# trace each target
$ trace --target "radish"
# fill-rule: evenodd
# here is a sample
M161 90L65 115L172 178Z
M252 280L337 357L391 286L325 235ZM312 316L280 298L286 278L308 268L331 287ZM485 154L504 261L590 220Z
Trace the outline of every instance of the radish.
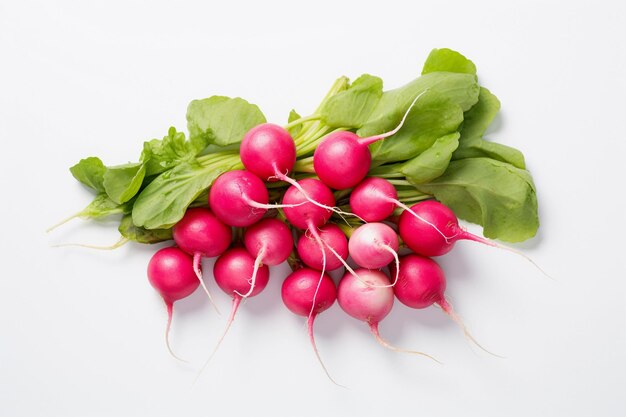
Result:
M251 295L254 288L257 274L260 266L263 264L271 266L277 265L285 261L289 256L293 248L293 239L290 228L283 222L279 220L271 218L267 218L262 220L247 228L243 237L244 244L247 250L252 256L256 257L250 287L247 293L244 294L236 293L245 298Z
M213 257L221 255L230 245L232 237L232 231L230 227L222 223L209 209L203 208L192 208L187 210L183 217L172 229L173 238L179 248L193 256L193 267L199 281L214 307L217 309L211 295L202 278L201 261L201 257Z
M281 294L283 302L290 311L297 315L308 317L307 322L308 333L310 341L316 356L326 374L331 381L338 385L330 375L322 361L316 346L313 329L314 321L318 314L330 308L336 299L336 288L334 283L328 275L324 274L320 284L318 286L319 278L318 272L308 268L300 268L290 274L285 280L282 285Z
M551 278L545 271L530 258L521 252L513 248L499 244L488 239L473 234L461 228L453 211L442 203L434 200L427 200L415 204L401 214L398 224L399 232L405 244L416 253L426 256L440 256L449 252L458 240L469 240L512 252L523 257L545 275Z
M347 314L358 320L365 322L376 339L383 346L392 350L423 355L437 361L436 359L429 355L421 352L405 350L391 345L379 335L378 324L388 315L392 308L394 300L394 291L389 286L389 278L382 272L377 270L357 269L356 273L360 279L348 272L343 276L338 286L337 299L340 306Z
M261 292L266 286L269 280L269 269L267 265L259 265L254 282L252 282L255 266L255 259L244 247L233 247L225 252L216 260L213 270L213 274L216 282L221 289L227 294L233 296L232 308L224 330L213 351L200 370L195 380L197 380L219 348L234 320L237 311L242 299L255 296ZM240 294L249 294L245 297Z
M302 234L298 240L297 249L298 254L303 263L312 268L318 270L323 270L322 257L326 259L325 269L331 271L341 267L348 256L348 241L345 235L336 224L328 223L318 228L319 236L325 247L322 255L322 249L315 238L308 233ZM330 257L329 254L334 254L334 257Z
M341 190L353 187L363 180L369 171L372 159L369 145L377 141L394 135L401 129L410 111L419 98L429 90L425 90L416 97L407 110L398 126L391 131L381 134L363 138L350 131L336 131L326 136L319 144L315 150L313 157L314 170L322 182L334 189Z
M466 337L480 348L489 353L494 355L478 343L469 332L461 320L456 314L452 306L445 297L446 281L444 273L438 263L427 257L415 254L409 254L400 258L399 269L393 265L390 266L390 270L398 275L398 281L393 290L397 299L409 307L416 309L422 309L430 306L434 304L438 306L461 327Z
M255 175L248 171L242 170L233 170L222 174L215 180L209 191L209 205L219 220L230 226L245 227L253 224L260 220L268 209L283 207L279 205L268 204L269 198L268 192L263 182Z
M349 240L349 253L352 258L359 266L370 269L376 269L381 268L387 265L395 259L397 264L398 257L397 253L399 246L398 238L395 231L389 226L383 223L374 222L362 225L355 229Z
M160 294L165 303L167 312L167 322L165 332L165 338L167 349L172 356L177 359L182 360L173 353L169 341L169 333L171 325L173 313L173 303L186 297L193 293L198 288L199 283L193 268L193 258L178 248L174 247L162 248L154 254L150 260L148 266L147 271L149 282Z

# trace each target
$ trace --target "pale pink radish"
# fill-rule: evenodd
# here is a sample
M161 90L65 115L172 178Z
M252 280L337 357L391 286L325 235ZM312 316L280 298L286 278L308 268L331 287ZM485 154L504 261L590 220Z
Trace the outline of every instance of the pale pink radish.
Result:
M193 261L192 257L180 249L175 247L162 248L154 254L148 263L147 273L150 284L154 287L164 300L167 312L167 322L165 332L165 338L167 349L172 356L177 359L182 360L175 355L171 348L169 341L169 333L171 325L173 313L173 304L177 301L186 297L193 293L198 288L199 283L193 268Z
M372 158L369 148L370 144L394 135L401 129L410 111L418 100L426 91L416 97L408 108L398 126L391 131L381 134L363 138L350 131L335 131L324 138L316 148L313 158L314 169L320 180L333 189L341 190L353 187L363 180L370 169Z
M361 268L354 271L359 278L348 272L342 277L338 287L337 299L340 306L347 314L358 320L365 322L376 339L381 345L392 350L423 355L435 360L432 356L421 352L407 350L396 347L392 345L380 336L378 325L391 311L394 300L394 291L389 285L389 279L383 272L376 270L369 270Z
M330 308L336 299L336 288L334 283L328 275L324 273L320 283L319 272L308 268L300 268L290 274L283 283L281 291L282 300L289 310L296 314L307 318L307 325L309 338L316 356L328 378L333 382L337 384L331 376L322 361L317 348L314 336L313 328L315 319L318 314Z
M202 279L201 258L205 257L209 258L221 255L230 245L232 238L232 232L231 228L220 221L209 209L203 208L192 208L187 210L183 217L173 228L173 238L179 248L193 256L193 267L198 279L212 304L217 308L207 287Z

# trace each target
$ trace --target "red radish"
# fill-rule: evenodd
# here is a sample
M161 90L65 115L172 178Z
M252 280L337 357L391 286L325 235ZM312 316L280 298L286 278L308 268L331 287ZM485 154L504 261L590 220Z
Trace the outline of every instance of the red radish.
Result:
M230 245L232 238L232 231L230 227L222 223L209 209L203 208L192 208L187 210L184 216L173 228L173 238L177 245L184 251L193 256L193 267L198 279L211 302L217 309L209 291L202 278L201 261L201 257L213 257L221 255Z
M261 292L266 286L269 280L269 269L267 265L259 266L256 275L255 282L252 282L252 278L255 267L255 258L250 255L246 249L241 247L234 247L223 253L216 261L214 265L213 272L215 280L220 288L227 294L233 296L232 308L225 328L213 351L202 367L198 374L197 379L208 364L217 351L233 322L237 311L242 299L255 296ZM249 294L246 298L240 294Z
M269 123L265 123L255 127L248 131L241 142L240 151L240 155L242 162L246 169L265 181L285 180L283 177L291 172L296 161L296 147L293 138L287 130L280 126Z
M173 303L186 297L193 293L198 288L199 283L193 268L193 258L178 248L174 247L162 248L154 254L149 262L147 270L148 278L150 283L159 293L165 302L167 313L167 321L165 333L165 339L167 348L171 355L177 359L182 360L175 355L170 347L169 336L173 313Z
M256 175L244 170L234 170L222 174L215 180L209 191L209 205L219 220L228 225L239 227L245 227L255 223L260 220L268 209L280 207L283 206L268 204L269 199L268 192L264 184Z
M430 306L436 304L451 318L461 327L466 337L482 349L491 354L493 354L480 345L468 331L462 321L456 314L452 306L445 297L446 281L444 273L440 266L433 260L427 257L415 254L409 254L400 258L399 271L394 265L390 266L391 271L398 274L398 281L393 290L398 300L409 307L417 309L422 309Z
M371 154L368 146L377 141L394 135L401 129L409 113L417 101L427 90L418 95L413 101L407 110L398 126L391 131L378 135L362 138L352 132L346 131L335 131L324 138L316 148L313 158L314 169L320 180L333 189L341 190L353 187L364 179L371 166Z
M251 280L251 285L247 293L243 294L237 293L244 298L250 296L255 286L256 277L260 266L263 264L271 266L277 265L285 261L289 256L292 250L294 242L290 229L285 223L279 220L271 218L267 218L262 220L247 228L243 237L244 244L248 252L256 258L254 262L254 268Z
M312 268L318 270L322 270L322 256L327 259L325 269L331 271L341 267L348 256L348 241L345 235L336 224L328 223L318 228L319 236L325 247L322 255L322 249L315 238L307 233L302 234L298 241L297 250L299 256L303 263ZM333 257L329 256L332 254L336 255Z
M361 278L358 279L348 271L342 278L338 287L337 299L340 306L346 313L355 318L368 324L373 335L380 344L388 348L393 350L424 355L436 361L433 357L422 352L410 351L394 347L382 338L379 333L378 324L388 315L392 308L394 299L394 295L393 289L389 287L389 279L383 272L376 270L358 269L354 272Z
M334 283L328 275L324 274L318 289L319 276L318 272L308 268L299 268L288 276L283 283L281 293L283 302L291 312L297 315L308 317L307 321L308 333L311 344L318 359L328 378L336 384L322 361L316 346L313 329L314 321L318 314L330 308L336 299L336 288Z

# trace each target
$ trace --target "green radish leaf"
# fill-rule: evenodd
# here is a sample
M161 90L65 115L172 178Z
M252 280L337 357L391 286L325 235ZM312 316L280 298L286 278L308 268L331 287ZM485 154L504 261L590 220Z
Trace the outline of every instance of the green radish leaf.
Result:
M107 194L114 202L119 204L129 201L139 191L146 173L145 165L142 163L129 163L122 165L108 167L104 175L104 179L103 184Z
M154 139L148 142L144 142L144 146L141 158L145 165L146 169L146 176L150 176L159 174L173 167L182 162L190 162L208 146L209 142L205 136L198 136L193 140L186 140L184 132L178 132L174 127L170 127L167 135L162 140Z
M240 98L232 98L221 96L213 96L205 99L194 100L188 105L187 114L188 129L192 141L201 141L221 146L225 146L240 143L247 131L256 126L266 122L265 117L258 107Z
M421 184L432 180L442 175L448 166L453 153L458 146L460 133L456 132L451 134L438 138L431 147L412 159L405 163L400 169L410 183L415 184Z
M448 98L436 93L425 93L416 103L407 117L401 130L394 135L371 145L373 160L382 163L409 160L430 148L438 138L456 132L459 128L463 120L463 109Z
M103 183L106 170L105 166L99 158L95 157L87 157L89 158L82 159L76 164L69 169L74 178L82 183L98 192L104 192L105 190Z
M154 229L150 230L140 227L134 225L132 219L132 215L128 214L122 218L118 229L122 236L128 239L139 243L150 244L156 243L172 239L172 229Z
M110 199L107 194L103 192L98 194L91 203L80 212L76 217L96 219L107 217L109 215L130 213L133 205L132 201L121 204L119 204Z
M187 208L220 174L236 167L225 165L203 167L197 164L191 164L185 162L163 173L156 178L140 193L135 202L132 213L133 224L149 229L168 229L182 218Z
M473 62L466 58L462 54L447 48L442 48L440 49L433 49L429 55L423 67L422 74L426 74L436 72L447 72L462 73L476 75L476 68Z
M478 102L469 110L465 113L463 125L461 131L461 137L457 151L453 155L454 160L479 157L487 157L509 163L521 169L525 169L525 162L523 154L518 150L508 146L484 140L483 136L486 130L493 120L500 108L500 103L496 96L491 93L488 89L481 87Z
M451 208L458 217L483 226L485 236L511 242L519 242L535 236L539 225L537 200L535 187L530 173L507 163L487 158L471 158L451 162L443 175L426 184L415 185L419 191L433 195L440 201Z
M288 129L288 130L292 137L296 137L300 132L302 129L302 125L301 123L293 126ZM301 116L297 113L295 109L292 109L289 114L288 119L288 123L290 123L297 120L301 118Z
M321 120L330 127L357 128L361 127L367 120L376 107L382 96L383 82L381 78L367 74L363 74L350 85L347 90L342 91L331 97L329 99L320 110Z

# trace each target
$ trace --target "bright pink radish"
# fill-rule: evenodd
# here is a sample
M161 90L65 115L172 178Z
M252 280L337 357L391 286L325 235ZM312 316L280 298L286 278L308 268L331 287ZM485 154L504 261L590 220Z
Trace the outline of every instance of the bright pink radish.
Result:
M150 284L159 292L165 303L167 311L167 321L165 333L166 346L173 357L179 359L173 352L169 343L169 331L171 326L173 311L173 303L190 295L198 288L199 282L193 268L193 258L178 248L174 247L162 248L154 254L150 260L148 265L147 272Z
M330 134L321 141L315 150L313 158L314 170L323 183L334 189L341 190L353 187L364 179L371 166L371 154L368 146L377 141L394 135L401 129L410 111L418 99L427 91L424 91L415 98L407 110L398 126L391 131L378 135L362 138L354 133L347 131L337 131Z
M286 206L284 210L285 215L290 224L300 229L308 229L321 226L329 220L332 214L330 210L323 208L308 201L305 195L295 186L290 186L284 194L282 203ZM297 181L300 186L308 196L326 206L332 207L336 204L332 191L318 179L308 178Z
M391 264L390 271L398 274L398 281L393 290L398 300L409 307L417 309L422 309L430 306L436 304L451 318L459 325L468 339L487 352L492 354L478 343L468 331L462 321L456 314L452 306L445 297L446 281L444 273L440 266L433 260L427 257L415 254L409 254L400 258L399 271Z
M324 274L320 284L319 272L306 268L300 268L289 275L283 283L281 293L283 302L291 312L297 315L308 317L307 323L309 338L315 353L322 367L329 378L336 383L330 375L322 361L316 346L313 330L314 321L318 314L330 308L336 299L336 288L334 283L328 275ZM315 304L312 303L315 298Z
M289 256L293 248L293 239L291 231L285 223L279 220L271 218L267 218L262 220L247 228L243 238L248 253L255 257L253 274L250 281L254 282L260 266L264 264L270 266L277 265L285 261ZM252 285L246 294L237 293L244 298L250 296L253 290Z
M350 255L356 264L364 268L373 269L381 268L395 260L397 265L398 257L397 253L399 246L398 237L393 229L389 226L383 223L367 223L357 228L352 234L349 240L349 251Z
M240 170L233 170L220 175L214 182L209 191L209 205L217 217L224 223L231 226L242 227L248 226L260 220L266 212L269 199L268 192L262 181L256 176L248 171Z
M203 208L192 208L187 210L184 216L173 228L173 239L180 248L189 254L193 256L193 268L204 290L214 305L211 295L202 278L201 263L201 257L213 257L218 256L224 252L230 245L232 237L232 232L231 227L224 225L209 209Z
M216 261L214 265L213 272L215 280L220 288L227 294L233 296L232 308L224 330L213 351L199 372L196 380L201 374L217 351L233 322L237 311L242 299L255 296L261 292L266 286L269 280L269 269L267 265L259 266L256 275L254 275L255 263L255 259L244 247L234 247L223 253ZM245 297L240 294L249 294Z
M357 269L355 272L359 278L348 272L343 276L338 286L337 299L340 306L346 313L355 318L368 324L373 335L380 344L390 349L398 351L420 354L433 358L426 354L414 351L409 351L392 346L379 335L378 324L388 315L392 308L394 299L393 290L389 285L389 278L382 272L377 270Z
M449 252L457 241L463 239L476 241L491 246L501 246L484 238L471 234L460 227L457 218L451 209L436 200L427 200L410 206L410 211L421 218L417 218L406 210L401 214L398 226L401 237L408 247L416 253L426 256L440 256Z
M322 254L322 249L315 238L308 232L301 235L298 241L297 250L299 256L303 263L312 268L318 270L323 270L322 258L325 256L327 260L325 269L331 271L339 268L343 265L342 258L345 262L348 256L348 241L345 235L337 225L328 223L318 228L319 235L324 245L323 249L326 254Z
M291 231L285 223L277 219L271 218L266 218L248 227L245 231L243 238L244 244L249 253L255 257L260 256L260 261L264 264L271 266L277 265L285 261L289 256L293 248L293 239Z
M288 174L292 170L296 160L296 147L293 138L287 130L280 126L269 123L264 123L253 128L246 133L240 147L240 155L242 162L246 169L265 181L272 181L281 180L280 176Z
M396 207L397 196L397 192L394 186L388 181L382 178L376 177L368 177L359 183L352 191L350 195L350 206L353 212L363 219L368 222L377 222L382 221L391 216Z

